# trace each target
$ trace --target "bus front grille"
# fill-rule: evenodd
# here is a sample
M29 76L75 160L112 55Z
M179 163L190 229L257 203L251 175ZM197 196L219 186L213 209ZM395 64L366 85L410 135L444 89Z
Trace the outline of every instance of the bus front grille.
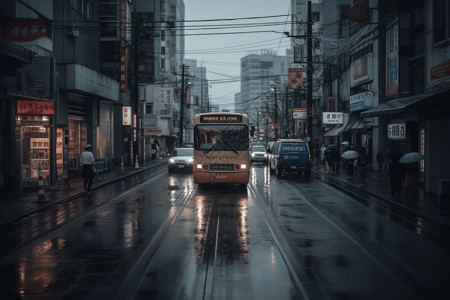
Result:
M210 164L210 168L209 169L213 171L233 171L234 169L234 164Z

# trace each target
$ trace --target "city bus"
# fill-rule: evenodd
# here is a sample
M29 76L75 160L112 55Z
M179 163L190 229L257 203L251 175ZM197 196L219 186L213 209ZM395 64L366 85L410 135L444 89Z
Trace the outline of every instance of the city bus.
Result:
M249 146L249 125L248 116L244 114L232 113L214 113L203 113L195 115L194 120L194 144L193 171L194 183L199 184L214 184L225 183L246 185L249 180L250 165Z

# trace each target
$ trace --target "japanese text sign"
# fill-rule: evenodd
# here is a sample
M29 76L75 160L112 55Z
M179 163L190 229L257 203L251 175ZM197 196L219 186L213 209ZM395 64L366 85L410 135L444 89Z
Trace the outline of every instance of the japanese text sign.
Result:
M325 124L343 124L343 113L341 112L323 112L323 119L322 123Z
M398 140L402 140L406 138L406 124L404 123L399 123L395 124L388 124L388 139Z
M54 103L49 101L33 101L21 100L17 100L17 115L54 115L55 112L54 107Z
M173 109L173 89L171 88L156 88L154 91L155 94L154 101L156 113L159 117L172 117Z
M18 20L16 21L11 21L6 23L6 40L14 42L26 42L36 40L43 37L47 37L48 35L47 29L46 22L37 20Z
M123 125L127 126L131 126L132 119L131 110L131 106L125 106L123 107L122 108L122 115Z

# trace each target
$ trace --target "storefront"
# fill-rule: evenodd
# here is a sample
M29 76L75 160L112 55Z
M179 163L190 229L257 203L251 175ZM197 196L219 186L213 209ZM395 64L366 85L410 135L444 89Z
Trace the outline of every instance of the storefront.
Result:
M52 152L51 145L53 144L51 140L52 136L51 131L51 120L54 115L54 104L52 101L40 100L17 100L17 106L15 120L16 122L15 137L17 149L21 149L15 154L19 157L21 169L21 184L22 188L33 187L37 185L38 178L38 171L41 170L44 181L49 184L50 180ZM57 172L62 172L62 142L59 149L56 143L56 152L61 154L59 162L57 166Z

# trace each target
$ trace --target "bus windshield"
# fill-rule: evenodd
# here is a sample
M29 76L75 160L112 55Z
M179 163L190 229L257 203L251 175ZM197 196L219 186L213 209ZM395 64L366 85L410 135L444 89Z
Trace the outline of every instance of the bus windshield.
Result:
M202 150L206 152L215 151L232 151L236 153L239 151L245 151L249 149L249 139L247 126L243 125L212 125L197 125L194 129L194 148L197 150Z

